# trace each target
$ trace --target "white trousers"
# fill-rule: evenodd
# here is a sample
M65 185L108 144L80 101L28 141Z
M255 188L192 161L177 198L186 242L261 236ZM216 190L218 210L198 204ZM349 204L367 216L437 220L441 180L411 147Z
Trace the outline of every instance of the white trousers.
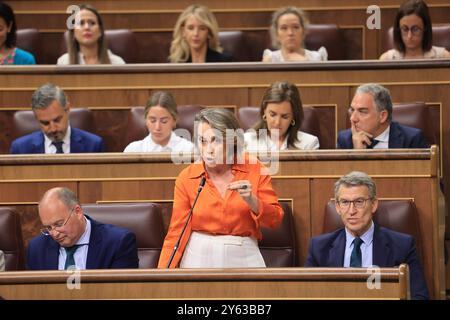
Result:
M246 237L227 235L212 235L193 231L186 247L180 264L180 268L245 268L266 267L265 263L259 249L257 241L250 237Z

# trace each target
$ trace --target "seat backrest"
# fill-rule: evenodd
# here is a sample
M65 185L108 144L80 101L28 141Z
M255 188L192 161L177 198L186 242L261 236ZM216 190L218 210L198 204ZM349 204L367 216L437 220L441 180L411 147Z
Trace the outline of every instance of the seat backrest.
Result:
M433 25L432 29L433 45L446 48L448 50L450 50L450 25ZM384 34L382 45L383 52L388 50L394 48L393 31L393 26Z
M0 248L5 254L5 271L24 270L25 266L24 253L24 249L20 218L19 214L14 209L7 207L0 207Z
M131 107L128 117L127 132L124 141L123 145L126 147L131 142L144 139L147 134L148 136L148 130L145 123L144 114L145 107L141 106L137 106L135 107ZM185 129L189 131L192 138L193 136L195 115L202 110L205 106L195 105L178 105L177 108L178 115L177 128Z
M244 31L220 31L219 34L219 40L222 47L224 51L232 55L234 61L241 62L247 61L251 61L249 55L248 45L244 38Z
M135 204L86 204L82 206L85 214L93 219L103 223L110 224L127 229L135 234L137 242L139 261L139 268L156 268L158 263L159 258L164 240L164 229L162 217L161 208L159 204L151 203L137 203Z
M297 253L296 250L296 241L293 218L291 209L287 203L280 202L284 212L284 215L281 224L275 229L261 228L262 234L262 239L259 243L259 247L267 267L293 267L297 265L296 258Z
M39 123L36 119L32 110L23 110L14 112L13 121L12 139L31 133L40 129ZM93 118L92 114L90 110L86 108L71 108L70 110L69 117L71 126L80 129L90 132L94 132Z
M27 28L25 29L21 29L17 30L16 35L16 43L17 47L26 51L32 53L37 63L42 63L41 50L41 43L40 34L38 30L34 28Z
M140 58L140 51L137 39L135 34L131 30L127 29L112 29L110 30L105 30L105 37L107 41L108 47L113 53L123 58L126 63L138 63ZM67 52L67 46L66 42L70 32L66 31L61 39L60 48L60 55L61 55Z
M307 29L305 39L305 47L310 50L318 50L321 46L325 47L328 53L328 60L341 60L345 59L345 51L343 46L343 42L341 38L341 34L340 30L336 24L310 24Z
M317 136L320 143L321 139L320 126L318 117L314 107L310 106L303 106L304 119L302 124L300 128L301 131ZM260 117L260 108L252 106L247 106L238 108L238 117L241 127L245 131L254 126Z
M415 238L418 252L420 255L422 251L422 239L419 227L417 209L413 201L408 199L404 200L379 200L378 208L373 217L374 222L381 226L388 228L395 231L411 235ZM326 206L324 219L323 232L326 233L334 231L340 228L344 227L342 221L335 208L335 201L331 200Z
M404 125L410 126L416 128L421 129L426 139L429 144L436 144L437 142L431 121L428 108L424 102L412 102L410 103L398 103L394 104L392 117L394 122L396 121Z

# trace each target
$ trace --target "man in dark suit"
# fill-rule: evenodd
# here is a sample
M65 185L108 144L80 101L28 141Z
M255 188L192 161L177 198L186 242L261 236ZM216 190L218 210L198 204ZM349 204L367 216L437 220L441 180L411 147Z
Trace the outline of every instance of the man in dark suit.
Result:
M94 134L69 126L69 115L70 105L63 90L57 86L48 83L42 86L35 91L32 96L32 109L36 118L40 125L41 130L32 133L16 139L11 143L10 153L15 154L50 153L79 153L100 152L104 152L104 146L102 138Z
M27 268L33 270L61 270L73 268L80 269L138 268L138 255L135 235L128 230L111 225L100 223L84 215L83 211L74 193L66 188L53 188L46 192L39 204L39 214L43 227L40 235L30 240L27 252Z
M381 85L369 83L362 85L357 89L349 109L351 128L341 131L338 136L337 147L341 149L362 149L413 148L428 148L429 146L421 130L403 125L392 121L392 103L389 91Z
M345 227L334 232L321 235L311 239L305 267L368 267L372 266L385 267L394 267L406 262L409 266L411 299L429 299L428 290L420 263L417 254L414 240L412 236L396 232L374 224L372 217L378 206L378 201L376 197L376 185L366 173L354 171L342 177L336 182L334 191L336 200L335 205Z

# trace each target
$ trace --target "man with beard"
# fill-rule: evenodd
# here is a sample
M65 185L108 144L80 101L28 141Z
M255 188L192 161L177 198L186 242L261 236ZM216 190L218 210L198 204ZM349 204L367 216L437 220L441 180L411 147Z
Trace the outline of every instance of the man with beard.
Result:
M13 154L29 154L44 153L48 154L61 153L80 153L103 152L104 146L102 138L98 136L76 128L71 127L69 121L69 115L70 105L64 92L61 88L53 84L47 83L37 89L32 96L32 109L36 118L39 123L41 130L32 133L16 139L12 142L10 152Z

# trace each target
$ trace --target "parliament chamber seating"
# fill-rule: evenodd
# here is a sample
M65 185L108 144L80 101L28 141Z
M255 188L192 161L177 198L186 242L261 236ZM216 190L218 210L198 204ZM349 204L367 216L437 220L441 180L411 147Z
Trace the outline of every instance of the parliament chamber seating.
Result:
M25 266L25 262L24 258L25 256L22 233L20 218L19 214L14 209L7 207L0 207L0 249L5 253L5 270L7 271L24 270Z
M328 54L328 60L345 60L345 50L344 50L342 38L340 30L338 26L334 24L312 24L308 26L305 38L305 47L310 50L318 50L322 46L326 47Z
M143 203L129 204L120 203L116 204L88 204L82 205L85 214L93 219L101 222L118 226L127 229L135 234L137 242L139 261L139 268L156 268L157 266L165 236L161 208L159 204L151 203Z
M128 144L134 141L141 140L148 135L148 131L145 123L144 114L145 107L141 106L135 106L130 109L128 116L127 133L126 133L123 145L126 147ZM176 128L188 130L193 138L194 123L195 115L201 111L205 107L198 105L178 105L177 107L178 115L177 126Z
M42 63L43 60L41 54L41 39L40 34L38 30L34 28L28 28L24 29L18 29L16 33L16 46L19 48L32 53L37 63Z
M131 30L127 29L113 29L109 30L105 30L105 37L107 41L108 47L113 53L121 57L127 63L138 63L140 56L140 51L139 44L137 40L136 36ZM68 37L68 32L67 30L61 40L60 48L60 52L59 56L67 52L67 48L66 41Z
M40 130L39 124L34 115L34 112L31 110L21 110L15 112L13 118L12 140L13 139L20 137L38 130ZM92 114L90 110L86 108L71 108L70 110L69 117L71 126L80 129L90 132L94 132L94 123Z
M318 117L315 108L311 106L303 106L304 119L300 128L301 131L312 134L318 138L321 143L322 139ZM260 117L260 108L252 106L247 106L238 108L238 119L241 125L245 132L248 129L253 127L256 123Z
M296 250L296 241L294 225L294 221L291 209L288 204L284 202L280 202L284 212L283 220L279 226L275 229L261 228L262 234L262 239L259 243L259 247L267 267L293 267L297 266L296 258L297 254Z
M434 46L443 47L450 51L450 25L433 25L432 36L433 40L432 42ZM384 36L382 46L383 52L388 50L394 48L393 32L393 28L392 26Z
M416 242L416 245L419 256L422 257L422 239L419 224L417 209L412 199L400 200L379 200L377 211L374 213L373 218L374 222L381 226L388 228L392 230L413 236ZM323 233L328 233L344 227L342 221L335 208L335 200L330 200L325 208L325 212L323 228Z

